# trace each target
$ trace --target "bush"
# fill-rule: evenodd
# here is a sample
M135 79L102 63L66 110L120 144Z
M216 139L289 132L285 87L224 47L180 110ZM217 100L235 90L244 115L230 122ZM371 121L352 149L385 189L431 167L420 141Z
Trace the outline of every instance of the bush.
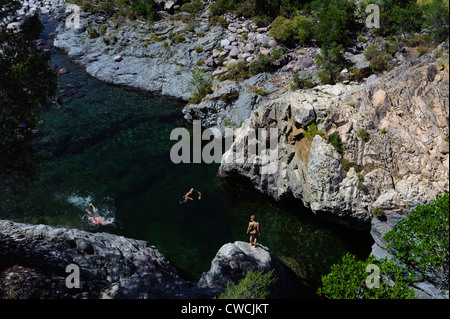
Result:
M277 277L274 273L274 269L266 273L262 271L252 269L248 271L245 277L236 284L228 281L226 290L216 298L221 299L264 299L268 296L269 292L269 288L277 281Z
M321 136L322 138L326 140L327 139L325 134L319 130L318 131L317 126L315 123L311 123L313 124L309 125L307 130L303 132L303 135L311 141L313 141L314 137L317 135Z
M271 26L270 35L275 39L287 45L293 45L297 41L304 44L311 39L312 35L312 21L303 16L297 16L290 20L282 16L278 16L272 23Z
M432 40L437 43L444 41L449 38L449 6L448 1L442 0L434 0L425 5L425 20L423 26L430 34Z
M362 171L362 168L357 164L344 157L343 157L341 161L341 163L343 167L344 170L348 172L349 171L352 166L357 173L358 173Z
M100 24L99 31L100 35L103 35L101 36L105 35L108 27L108 25L102 24L101 26Z
M380 218L381 217L385 216L385 212L384 211L381 207L377 206L373 208L372 211L373 216Z
M201 0L194 0L196 1L184 3L180 8L181 11L186 12L193 14L194 14L202 10L203 8L203 4Z
M322 46L322 53L316 56L317 64L323 69L317 74L322 83L327 84L334 84L337 82L339 74L346 64L345 59L343 53L343 46L332 43L329 49L327 46Z
M316 85L312 82L310 74L304 78L300 77L300 72L298 71L292 71L293 82L291 83L290 87L292 90L301 89L309 89L314 87Z
M216 26L221 26L225 28L228 26L228 23L225 18L224 18L220 16L212 16L210 19L210 21L211 25Z
M184 42L185 40L185 39L184 35L180 34L177 34L174 38L174 42L177 43Z
M319 295L332 299L414 299L415 295L414 290L408 286L416 279L412 273L405 276L405 270L392 260L385 258L378 261L372 254L364 261L356 260L356 257L348 253L342 257L341 263L333 265L329 274L322 276L322 286L318 290ZM370 265L374 265L378 267L380 275L377 276L372 269L367 267ZM374 284L377 279L379 280L379 287L369 285Z
M227 80L240 81L250 78L249 69L246 61L240 61L228 68L228 72L221 77L221 81Z
M370 135L367 130L361 128L361 129L358 130L357 135L360 138L366 142L370 139Z
M349 43L349 34L355 20L354 15L355 7L353 1L345 0L316 0L311 3L310 7L315 15L318 22L314 30L314 38L323 46L330 48L333 42L334 43L346 45Z
M336 150L339 154L342 154L344 150L344 145L342 141L338 132L336 131L328 136L327 139L328 143L330 143Z
M449 264L449 194L447 193L442 195L438 195L434 201L428 204L418 206L408 214L407 218L399 221L390 231L385 234L384 239L388 244L388 248L394 251L396 257L410 268L420 271L423 274L437 274L445 280L445 284L448 288Z
M194 104L199 104L206 95L210 93L212 84L210 79L205 74L205 70L198 68L196 65L191 71L191 77L189 81L190 87L189 91L193 93L192 97L189 101L189 103Z

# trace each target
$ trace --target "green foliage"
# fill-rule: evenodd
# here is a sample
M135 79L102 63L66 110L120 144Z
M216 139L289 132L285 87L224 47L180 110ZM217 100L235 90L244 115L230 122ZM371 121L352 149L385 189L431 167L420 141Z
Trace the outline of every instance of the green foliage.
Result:
M204 97L211 91L211 79L205 75L205 70L198 68L196 65L191 71L191 76L189 81L190 87L189 91L194 94L188 103L195 104L199 104Z
M354 2L347 0L313 0L310 5L311 10L318 22L314 29L314 38L323 46L330 48L333 43L347 45L349 42L350 31L353 27L355 19L354 15L355 9Z
M270 293L269 288L277 281L277 277L273 270L266 273L259 270L252 269L247 272L245 277L236 284L230 281L227 283L227 287L224 293L218 296L217 299L265 299L268 295Z
M372 211L373 216L378 217L378 218L381 217L385 216L385 212L384 211L381 207L377 206L373 208Z
M318 75L323 84L334 84L337 82L340 71L344 68L346 63L343 53L343 46L332 43L330 47L322 46L321 52L322 53L316 56L317 64L321 67L321 71Z
M219 99L224 102L228 104L235 100L239 98L239 94L237 93L230 93L222 95Z
M387 132L386 128L384 128L381 130L381 134L385 135Z
M275 39L287 45L293 45L298 42L301 44L304 44L309 41L312 37L312 33L313 21L303 16L297 16L292 19L288 19L283 16L279 16L272 22L271 26L270 35Z
M181 11L186 12L193 14L195 14L203 9L204 6L201 0L195 0L191 2L187 2L182 5L180 9Z
M324 133L317 129L317 125L314 123L313 123L309 125L307 130L303 132L303 135L311 141L313 141L314 137L317 135L321 136L322 138L326 140L327 139L325 133Z
M327 138L328 143L330 143L335 148L338 153L342 154L344 150L344 145L342 141L338 132L336 130L334 133L330 134Z
M87 30L88 34L88 37L91 39L98 38L99 36L99 34L97 30L91 27L90 26Z
M176 43L184 42L185 40L185 38L183 34L178 34L174 37L173 41Z
M252 92L261 96L266 96L268 93L264 91L264 90L260 88L255 88L257 89L253 89Z
M250 63L249 68L249 72L251 76L264 72L272 72L276 70L276 69L280 66L276 64L276 61L282 56L284 52L280 50L273 50L272 54L267 56L262 54L258 54L258 59Z
M228 72L223 75L220 79L221 79L221 81L227 80L240 81L247 79L250 77L249 70L247 62L243 61L239 61L228 68Z
M447 136L447 138L446 136L444 140L447 142L449 142L449 136Z
M26 19L18 32L8 33L5 27L0 28L0 94L1 98L0 111L0 197L9 192L16 192L36 171L36 161L31 143L32 133L38 124L41 108L47 105L47 100L56 93L57 86L56 75L50 67L50 55L37 48L36 41L44 28L37 13ZM18 7L15 1L0 1L0 17L12 15Z
M366 142L370 139L370 135L368 131L362 128L358 130L357 135L360 138Z
M343 157L341 161L342 166L345 171L349 171L352 166L358 174L360 172L362 171L361 167L357 164L344 157Z
M211 25L216 26L221 26L225 28L228 26L228 23L225 18L224 18L220 16L212 16L209 21L210 21Z
M306 78L300 77L300 72L298 71L292 71L292 74L293 80L290 86L290 87L292 90L301 89L309 89L315 86L311 79L311 76L305 77Z
M414 210L409 213L406 219L400 220L393 228L393 229L385 234L384 239L388 244L388 248L393 250L398 259L412 269L415 269L424 274L432 273L437 274L443 278L448 286L449 266L449 194L447 193L442 195L438 195L434 201L427 204L417 206Z
M99 29L99 33L101 36L105 35L108 27L109 26L105 24L101 24L103 25L100 25Z
M425 20L423 24L424 29L428 31L433 41L438 43L446 40L449 36L449 6L448 1L442 0L434 0L426 4L424 9L425 13Z
M390 52L396 51L386 42L383 50L379 50L377 45L373 44L367 47L364 53L366 58L370 63L371 68L373 73L380 73L390 69L390 62L393 58Z
M341 263L333 265L329 274L322 277L322 286L318 290L319 295L332 299L414 299L414 290L408 286L414 281L414 274L405 274L404 270L392 260L384 259L376 260L375 256L371 255L364 261L357 260L355 256L348 253L342 258ZM369 265L376 265L379 269L379 287L374 286L369 288L366 282L367 279L371 285L375 282L376 278L367 278L371 275L375 277L377 275L370 269L367 271Z

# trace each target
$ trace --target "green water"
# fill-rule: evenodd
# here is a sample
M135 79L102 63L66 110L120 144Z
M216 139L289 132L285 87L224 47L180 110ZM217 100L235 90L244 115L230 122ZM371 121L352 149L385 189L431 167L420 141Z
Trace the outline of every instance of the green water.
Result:
M209 270L211 261L222 244L239 240L248 241L246 231L250 215L254 213L261 224L261 243L277 255L309 285L316 285L324 273L348 251L363 257L368 256L372 242L368 233L351 231L318 219L298 203L277 203L255 192L244 183L222 180L217 176L218 164L172 164L169 155L170 149L176 142L169 139L172 129L185 126L181 111L184 103L106 84L87 75L84 70L53 50L52 63L70 71L58 77L58 95L64 102L60 109L53 103L42 111L42 123L35 137L34 146L40 158L40 176L29 187L24 198L16 198L16 204L24 214L17 218L22 221L72 227L93 231L104 231L148 241L159 249L188 279L199 279L202 273ZM85 210L90 202L98 207L102 215L113 223L98 229L89 224ZM202 199L180 204L182 196L192 187L202 191Z

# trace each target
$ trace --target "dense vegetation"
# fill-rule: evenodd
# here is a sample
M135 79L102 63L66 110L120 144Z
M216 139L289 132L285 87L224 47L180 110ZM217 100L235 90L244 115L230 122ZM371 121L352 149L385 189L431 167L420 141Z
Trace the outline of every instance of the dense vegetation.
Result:
M414 298L414 291L408 286L416 280L427 279L443 288L448 287L449 265L449 193L442 195L438 195L435 201L425 205L420 205L408 214L407 218L400 220L390 231L385 234L384 239L388 244L388 248L396 260L400 261L402 266L395 260L382 259L378 260L372 255L365 261L356 260L354 256L348 254L344 256L340 264L333 265L329 274L321 278L323 286L319 288L318 293L323 296L334 299L409 299ZM379 269L379 288L367 284L367 279L373 279L372 283L377 278L372 278L375 273L366 271L369 265L376 265Z
M265 299L268 295L270 293L269 288L277 281L277 277L274 272L274 269L266 273L262 271L254 269L250 269L247 273L245 277L236 284L230 281L227 284L227 288L222 294L218 296L218 299Z
M25 20L18 32L8 32L5 26L0 27L0 151L0 194L5 197L9 193L17 192L22 184L35 173L35 160L31 145L31 136L38 123L41 108L47 104L47 99L56 93L56 75L49 66L50 56L36 47L36 42L44 28L37 14ZM0 20L5 16L9 15L20 7L19 1L0 0ZM3 196L2 202L6 200Z

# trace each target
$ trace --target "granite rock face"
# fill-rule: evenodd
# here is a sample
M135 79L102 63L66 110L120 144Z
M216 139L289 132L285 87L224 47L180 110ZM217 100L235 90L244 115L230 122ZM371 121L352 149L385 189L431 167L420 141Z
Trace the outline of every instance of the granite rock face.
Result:
M433 52L403 64L387 74L378 77L369 83L358 85L326 85L287 93L278 98L261 103L236 132L234 145L223 155L220 173L224 177L234 175L248 178L256 188L278 200L286 196L297 198L314 212L336 222L357 228L369 229L373 209L378 206L387 214L410 210L420 204L434 200L437 194L449 191L448 171L449 163L448 143L444 138L449 135L448 55L436 60ZM249 145L263 145L257 139L248 135L249 131L272 128L278 132L278 148L276 152L276 169L272 169L270 174L261 174L261 168L274 162L264 161L264 154L250 155ZM341 155L325 138L334 132L338 133L344 145ZM318 132L314 137L308 136L308 126L315 122ZM245 156L238 156L242 148Z
M193 282L182 279L177 271L157 248L145 241L132 239L106 233L93 233L75 229L57 228L44 225L32 225L0 220L0 298L26 299L34 298L115 299L209 299L223 292L228 280L236 282L245 276L249 269L256 268L266 271L274 269L280 279L271 291L271 298L282 298L293 289L289 270L266 248L261 246L256 249L250 247L249 243L238 242L224 245L219 251L209 271L203 275L199 282ZM80 288L68 288L65 282L73 270L66 270L69 265L76 265L79 269Z
M189 82L192 68L196 66L199 61L205 61L222 39L223 28L209 25L208 15L196 16L193 22L196 26L194 30L186 31L186 23L176 20L169 14L161 12L162 19L154 23L149 28L144 21L124 21L120 24L108 24L104 35L96 34L101 25L107 25L107 19L99 15L93 15L82 12L80 16L80 28L68 27L64 22L69 13L65 13L63 5L59 10L57 17L61 22L56 31L57 35L54 41L54 46L65 52L75 62L86 68L87 73L103 81L119 85L123 85L184 100L188 100L192 95ZM114 59L120 55L120 59Z

